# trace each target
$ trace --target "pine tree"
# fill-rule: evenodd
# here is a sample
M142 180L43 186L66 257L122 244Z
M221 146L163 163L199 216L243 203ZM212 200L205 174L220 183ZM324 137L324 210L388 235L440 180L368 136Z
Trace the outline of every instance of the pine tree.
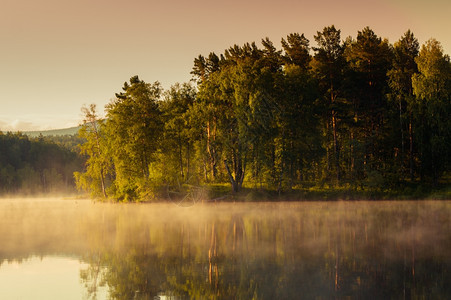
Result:
M439 178L445 170L449 170L451 153L451 120L449 116L451 115L451 65L449 56L444 54L441 44L434 39L430 39L422 46L418 56L415 60L418 66L419 73L413 75L412 79L413 91L417 99L415 132L418 143L421 164L420 169L422 177L431 176L434 183L437 183Z
M394 44L394 56L392 68L388 71L389 83L394 101L398 103L399 119L399 129L400 135L398 139L400 142L400 151L401 169L403 168L406 155L405 146L405 132L408 131L409 149L409 174L412 181L414 176L413 165L414 160L413 145L412 116L412 107L414 104L415 98L413 94L412 80L412 76L418 72L418 68L415 59L418 55L419 51L419 45L418 41L409 29L400 40Z
M340 30L336 30L334 26L324 28L322 32L318 32L315 37L318 47L314 48L315 52L314 62L313 63L315 74L318 79L320 88L326 100L325 104L327 113L326 130L330 137L328 127L332 133L335 173L336 183L340 183L340 150L338 132L338 122L344 116L339 116L343 106L343 74L345 65L344 50L345 49L340 36ZM330 147L326 146L327 150ZM326 159L329 160L328 156Z

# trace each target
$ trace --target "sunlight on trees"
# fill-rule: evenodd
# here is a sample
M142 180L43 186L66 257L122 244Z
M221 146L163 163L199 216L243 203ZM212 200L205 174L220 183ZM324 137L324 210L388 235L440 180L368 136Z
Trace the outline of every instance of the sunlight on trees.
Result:
M313 36L317 45L312 47L304 34L292 33L281 39L282 50L277 49L268 38L262 39L260 48L256 43L233 45L220 54L213 53L195 58L192 73L196 87L188 83L176 84L164 92L158 82L149 84L134 76L107 106L105 120L98 120L94 106L82 109L86 117L80 135L88 141L80 147L88 158L85 171L76 175L78 187L97 195L123 201L139 201L165 197L165 191L175 186L229 184L233 192L239 192L244 186L281 192L313 185L382 191L416 181L438 183L449 171L451 74L450 57L444 54L439 42L432 39L420 48L412 32L408 31L393 45L366 26L355 37L342 40L339 30L330 25Z

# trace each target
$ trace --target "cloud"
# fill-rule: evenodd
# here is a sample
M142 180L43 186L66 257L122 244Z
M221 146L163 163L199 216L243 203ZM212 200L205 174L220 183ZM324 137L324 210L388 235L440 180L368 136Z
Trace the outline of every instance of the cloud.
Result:
M14 120L12 121L0 121L0 130L3 131L10 131L14 132L21 131L27 131L40 130L40 126L37 125L32 123L33 122L29 122L18 120Z
M5 132L9 131L13 132L22 131L20 132L29 131L36 131L56 129L62 129L77 126L79 122L78 118L73 118L65 116L61 116L57 117L53 116L46 117L41 116L37 117L26 117L19 119L13 119L6 117L0 115L0 131ZM34 121L27 121L32 120Z

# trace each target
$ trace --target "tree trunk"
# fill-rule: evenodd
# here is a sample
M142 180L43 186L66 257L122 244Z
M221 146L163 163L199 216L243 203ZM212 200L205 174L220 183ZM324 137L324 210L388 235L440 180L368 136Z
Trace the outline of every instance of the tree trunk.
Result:
M409 160L410 178L412 182L414 180L413 163L413 140L412 121L412 115L410 112L409 129L409 149L410 155Z
M244 171L243 174L237 174L237 172L235 172L235 179L233 176L227 163L227 160L224 160L224 164L227 171L230 182L231 182L232 188L233 193L239 192L240 188L241 188L244 176Z
M355 168L355 162L354 151L353 140L354 136L352 132L350 134L351 147L350 145L350 168L351 180L355 180L354 172Z
M399 99L399 119L400 123L401 141L401 153L400 157L402 172L403 176L405 175L405 171L404 166L405 166L404 159L404 135L402 117L402 99Z
M91 121L95 136L97 148L98 153L99 157L102 157L102 153L100 145L100 135L97 126L97 120L96 120L93 115L93 119ZM100 171L100 176L102 193L105 199L106 197L107 199L105 180L104 170L103 166L101 166Z
M215 134L211 134L211 125L209 120L207 123L207 151L209 155L210 170L211 174L211 179L215 181L216 175L216 163L217 165L216 158L216 153L215 149L212 144L212 139L214 142L215 138Z
M187 146L187 164L186 169L187 167L186 175L188 179L190 175L190 145L188 141Z
M100 171L101 179L101 185L102 193L105 199L106 198L107 198L105 183L103 166Z
M336 179L338 185L340 180L339 158L339 152L337 136L336 114L335 110L333 108L331 112L332 116L332 129L333 135L334 157L335 163ZM333 74L332 69L329 69L330 87L330 96L331 104L334 104L338 94L336 93L334 89L333 78Z
M339 184L340 180L340 176L339 157L339 150L337 138L337 134L336 121L335 112L333 109L332 114L332 118L333 136L334 150L335 158L336 178L337 184Z
M184 177L183 163L182 148L182 144L180 134L180 132L178 132L178 138L179 154L179 161L180 169L180 173L182 180Z
M233 193L239 192L238 191L238 186L236 181L233 177L233 175L232 175L226 160L224 160L225 167L227 171L230 182L231 182L232 188Z

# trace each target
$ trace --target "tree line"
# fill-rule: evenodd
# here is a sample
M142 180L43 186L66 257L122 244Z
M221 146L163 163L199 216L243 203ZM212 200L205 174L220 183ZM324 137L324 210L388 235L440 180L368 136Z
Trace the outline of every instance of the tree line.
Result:
M376 189L397 188L407 182L427 182L436 184L449 177L451 150L451 64L440 43L432 38L421 46L410 29L394 45L378 36L368 26L358 32L357 37L342 39L340 30L331 25L316 33L314 47L303 34L293 33L281 39L282 49L278 49L268 38L263 39L259 47L255 42L232 46L219 55L213 52L206 56L200 55L194 59L193 82L174 85L164 91L159 82L147 83L134 76L105 108L105 118L100 118L95 105L82 108L85 118L79 135L87 141L80 147L87 160L85 171L75 173L77 186L98 196L127 201L152 198L162 194L170 186L229 183L234 193L246 186L283 192L307 185L318 185L362 189Z
M73 136L49 137L45 138L42 136L35 138L31 138L21 133L2 133L0 130L0 195L15 195L13 194L30 195L56 193L75 193L76 191L73 172L83 170L84 159L78 155L75 144L83 141Z

